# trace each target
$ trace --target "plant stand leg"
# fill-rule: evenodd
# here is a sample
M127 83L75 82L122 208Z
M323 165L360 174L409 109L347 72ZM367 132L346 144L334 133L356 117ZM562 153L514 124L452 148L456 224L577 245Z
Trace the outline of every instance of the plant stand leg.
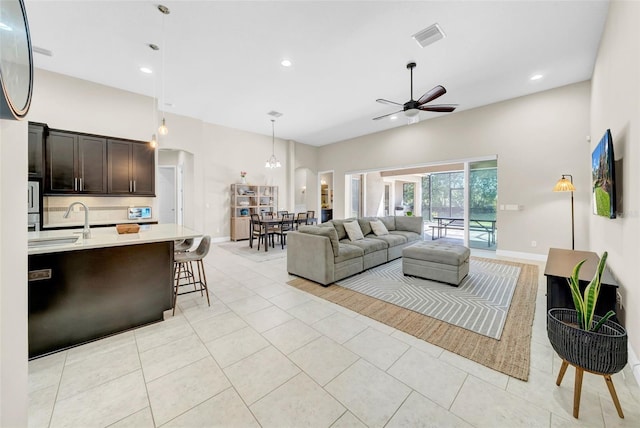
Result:
M604 378L615 406L618 414L620 418L624 418L624 417L618 397L613 383L610 375L603 375Z
M556 385L559 386L560 386L569 364L566 360L563 359L563 361L557 378Z
M574 399L573 414L574 418L578 418L579 412L580 403L581 395L581 391L584 369L576 366L575 380L574 391Z

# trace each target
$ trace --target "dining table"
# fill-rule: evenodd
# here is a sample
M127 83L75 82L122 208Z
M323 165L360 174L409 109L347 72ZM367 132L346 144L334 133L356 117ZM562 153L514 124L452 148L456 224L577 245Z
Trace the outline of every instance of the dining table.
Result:
M265 235L267 234L267 230L271 227L278 225L280 225L283 219L282 217L272 217L270 218L260 218L260 224L262 228L264 228ZM293 221L296 228L303 224L317 224L317 218L308 218L305 220L300 221L295 218ZM253 234L251 231L250 236L250 246L253 247ZM269 244L265 242L265 251L268 251ZM253 221L250 222L250 231L254 230L253 229ZM271 246L275 248L275 242Z

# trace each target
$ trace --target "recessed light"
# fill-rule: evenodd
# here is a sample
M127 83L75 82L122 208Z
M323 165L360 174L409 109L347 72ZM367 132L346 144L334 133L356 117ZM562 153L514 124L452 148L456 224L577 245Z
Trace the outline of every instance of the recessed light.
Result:
M543 75L541 74L536 74L532 76L531 75L530 80L532 80L533 81L542 79L543 77Z
M292 62L288 59L284 59L281 61L281 65L285 67L289 67L292 66Z
M140 71L146 74L151 74L153 72L150 68L146 67L140 67Z

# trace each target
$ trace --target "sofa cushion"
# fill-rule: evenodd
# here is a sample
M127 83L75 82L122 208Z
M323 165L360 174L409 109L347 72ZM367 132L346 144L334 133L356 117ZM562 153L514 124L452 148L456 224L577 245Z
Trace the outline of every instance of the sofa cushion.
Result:
M422 235L419 234L415 232L400 230L397 230L388 232L392 235L397 235L402 236L409 242L420 240L422 239Z
M407 244L408 240L404 235L400 234L394 234L388 233L387 235L383 235L379 236L372 235L368 236L368 238L381 240L387 243L387 245L390 247Z
M384 240L371 238L366 238L354 241L344 240L340 241L340 244L347 244L352 246L356 246L364 250L364 255L377 251L381 250L385 250L388 248L388 244Z
M338 249L338 253L335 255L334 260L335 263L339 263L348 260L364 256L364 250L360 247L344 243L340 243Z
M346 232L343 225L346 222L354 221L356 219L354 218L350 218L346 219L334 219L328 222L332 224L336 231L338 236L338 240L342 240L347 237Z
M389 233L383 222L378 219L369 222L371 229L375 236L381 236L388 235Z
M370 223L372 221L377 220L377 217L361 217L363 218L358 218L358 222L362 231L363 235L367 235L371 233L372 233L372 231Z
M343 224L348 238L351 241L355 241L364 239L363 233L357 221L353 221L351 222L347 222Z
M391 231L396 229L395 222L395 216L386 216L384 217L379 217L380 221L382 221L388 231Z
M312 225L301 225L298 230L298 231L302 233L306 233L328 237L331 243L332 249L333 249L334 257L338 255L339 251L339 247L338 236L335 228L331 227L323 227Z
M395 229L398 230L410 231L415 233L422 234L423 230L423 221L422 217L406 216L396 216L395 219Z

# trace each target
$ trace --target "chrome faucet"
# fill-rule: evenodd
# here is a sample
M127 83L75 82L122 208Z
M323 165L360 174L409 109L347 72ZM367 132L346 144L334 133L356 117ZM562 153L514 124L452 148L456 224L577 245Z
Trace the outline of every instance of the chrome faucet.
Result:
M85 217L84 228L82 233L83 239L87 239L91 238L91 234L88 220L89 210L87 206L84 203L80 202L74 202L72 203L71 203L63 217L67 219L69 215L72 208L76 205L80 205L84 207Z

